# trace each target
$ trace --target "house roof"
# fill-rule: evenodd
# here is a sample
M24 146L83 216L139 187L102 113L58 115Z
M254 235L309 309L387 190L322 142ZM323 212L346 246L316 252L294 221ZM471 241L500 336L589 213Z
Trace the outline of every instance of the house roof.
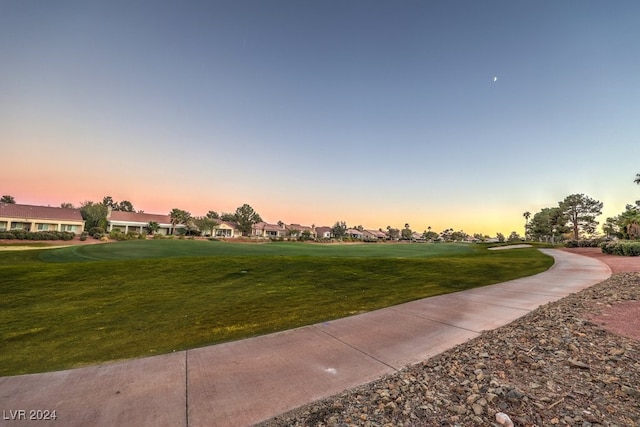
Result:
M5 203L0 203L0 217L4 217L22 219L39 219L56 220L75 221L82 222L83 220L81 213L78 209L28 205Z
M171 224L171 217L168 215L151 214L143 213L130 212L118 211L111 211L107 219L113 222L134 222L143 223L147 224L152 221L162 224Z
M385 232L378 230L364 230L367 232L379 238L383 238L387 237L387 234Z
M285 227L289 230L297 230L302 232L303 231L308 231L312 232L314 231L313 228L309 227L310 226L305 226L298 224L290 224Z
M257 230L274 231L282 231L285 229L284 228L276 224L269 224L265 222L260 222L253 225L252 228Z

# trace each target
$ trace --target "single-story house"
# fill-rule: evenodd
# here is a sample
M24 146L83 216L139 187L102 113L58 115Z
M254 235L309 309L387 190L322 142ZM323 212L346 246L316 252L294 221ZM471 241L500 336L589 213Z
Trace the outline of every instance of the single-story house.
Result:
M172 234L173 227L170 215L165 215L142 213L133 212L115 211L109 209L107 217L107 231L110 232L117 229L125 233L132 232L136 232L140 233L145 232L148 225L151 221L158 223L160 228L157 233L164 235ZM177 224L175 228L186 228L185 224Z
M252 226L252 237L267 238L275 238L286 237L287 231L284 225L270 224L263 222L258 222Z
M291 224L284 227L288 230L288 235L294 237L299 237L303 235L303 233L307 232L311 238L316 238L316 233L313 227L303 226L299 224Z
M321 239L330 239L332 236L332 228L327 226L320 226L322 227L317 227L315 228L315 232L316 238Z
M364 232L357 229L352 228L348 228L346 231L346 237L353 239L362 240L364 239Z
M387 235L384 231L380 230L370 230L366 229L368 230L364 230L366 240L383 240L387 239Z
M237 223L229 221L219 221L219 224L213 229L214 237L227 238L232 238L241 237L242 234L238 227Z
M37 231L65 231L79 234L83 231L85 222L83 219L79 209L27 205L8 203L0 203L0 230L21 230L34 232Z
M424 237L423 233L417 232L413 232L411 236L411 240L419 242L425 242L426 240Z

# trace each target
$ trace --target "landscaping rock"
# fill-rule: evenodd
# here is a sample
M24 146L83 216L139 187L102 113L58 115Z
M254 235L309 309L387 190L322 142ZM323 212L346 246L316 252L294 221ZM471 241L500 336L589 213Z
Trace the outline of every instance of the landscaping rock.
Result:
M621 273L598 285L541 307L512 323L482 335L422 363L409 367L371 383L280 416L261 424L265 426L403 426L407 427L456 426L499 426L504 414L508 416L515 426L549 426L638 427L640 421L640 340L614 333L592 320L618 302L638 300L640 293L640 273Z

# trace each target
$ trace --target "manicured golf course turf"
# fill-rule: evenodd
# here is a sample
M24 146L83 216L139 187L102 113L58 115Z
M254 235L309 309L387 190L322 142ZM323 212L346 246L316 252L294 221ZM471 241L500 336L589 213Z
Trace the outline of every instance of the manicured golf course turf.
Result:
M552 265L553 259L534 249L488 251L485 246L466 244L390 244L328 245L293 243L233 243L183 240L146 240L52 249L0 252L0 376L56 370L121 359L159 354L244 338L347 316L421 298L509 280L542 272Z

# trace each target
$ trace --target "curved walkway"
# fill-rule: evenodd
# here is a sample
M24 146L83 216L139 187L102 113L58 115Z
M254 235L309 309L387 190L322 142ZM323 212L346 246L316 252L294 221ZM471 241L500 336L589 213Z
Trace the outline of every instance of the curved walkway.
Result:
M351 317L254 338L159 356L65 371L0 378L0 426L194 426L244 426L254 424L303 405L371 381L384 375L429 358L488 330L507 324L543 304L559 299L607 279L612 273L607 265L595 259L558 250L541 250L555 258L555 264L547 271L534 276L461 292L416 301ZM30 420L30 411L56 411L56 421ZM37 417L45 412L32 412Z

